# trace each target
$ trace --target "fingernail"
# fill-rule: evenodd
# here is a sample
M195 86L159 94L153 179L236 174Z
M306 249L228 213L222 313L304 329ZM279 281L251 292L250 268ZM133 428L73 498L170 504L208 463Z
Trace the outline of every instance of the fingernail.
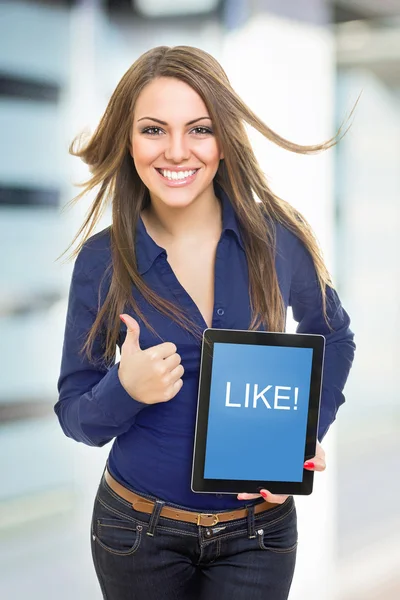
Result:
M304 468L308 468L313 469L315 467L315 463L311 461L306 461L304 464Z
M126 322L123 316L121 315L119 315L120 318L125 325L126 325Z
M261 491L260 493L263 498L266 499L267 499L268 496L266 492L265 491Z

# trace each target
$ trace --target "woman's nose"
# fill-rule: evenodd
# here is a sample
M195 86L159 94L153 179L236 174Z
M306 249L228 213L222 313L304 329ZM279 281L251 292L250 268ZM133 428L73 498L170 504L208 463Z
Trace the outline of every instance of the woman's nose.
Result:
M165 158L176 163L180 163L184 160L187 160L190 156L190 150L188 146L187 141L182 135L169 136L169 142L165 151Z

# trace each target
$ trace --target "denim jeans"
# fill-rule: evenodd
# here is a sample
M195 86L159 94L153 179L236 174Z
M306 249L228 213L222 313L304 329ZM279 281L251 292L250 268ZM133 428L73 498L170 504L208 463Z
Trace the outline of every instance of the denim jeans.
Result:
M218 524L213 527L203 527L158 516L164 503L157 502L152 515L135 511L130 503L121 498L112 491L102 478L95 501L91 529L92 556L104 599L109 600L287 600L295 567L297 547L297 516L293 496L289 496L285 503L254 516L254 507L250 506L247 518Z

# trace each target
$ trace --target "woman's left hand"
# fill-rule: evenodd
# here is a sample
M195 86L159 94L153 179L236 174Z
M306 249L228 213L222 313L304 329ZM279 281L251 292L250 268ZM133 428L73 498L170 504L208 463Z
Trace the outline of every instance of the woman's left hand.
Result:
M285 502L289 495L272 494L267 490L263 489L259 494L255 494L241 493L236 497L240 500L248 500L258 498L261 496L267 501L271 503L276 503L281 504ZM304 468L315 471L323 471L326 469L325 456L325 451L317 440L316 449L316 454L314 458L310 459L304 463Z

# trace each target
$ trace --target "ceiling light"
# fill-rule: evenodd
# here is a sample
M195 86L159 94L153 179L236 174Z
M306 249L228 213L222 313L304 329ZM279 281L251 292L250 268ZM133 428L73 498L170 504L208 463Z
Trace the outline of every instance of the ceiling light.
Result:
M187 16L198 14L206 14L215 11L219 4L219 0L137 0L133 1L135 7L143 16L150 17Z

